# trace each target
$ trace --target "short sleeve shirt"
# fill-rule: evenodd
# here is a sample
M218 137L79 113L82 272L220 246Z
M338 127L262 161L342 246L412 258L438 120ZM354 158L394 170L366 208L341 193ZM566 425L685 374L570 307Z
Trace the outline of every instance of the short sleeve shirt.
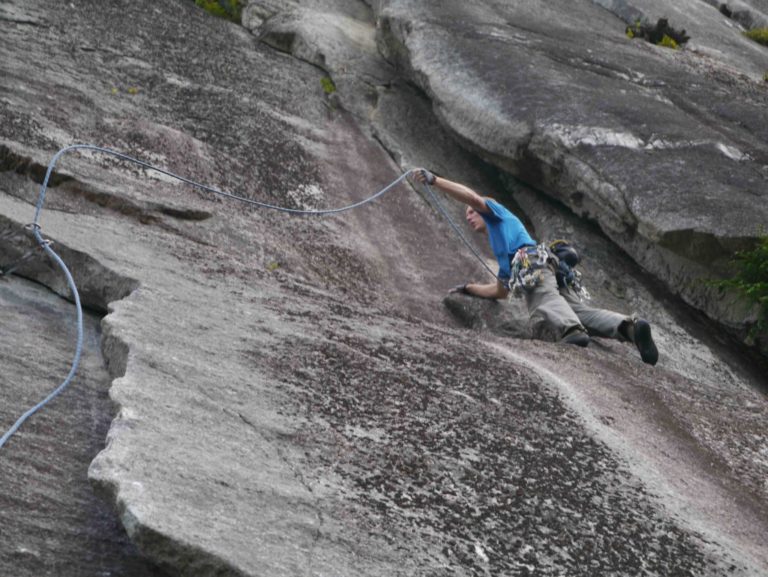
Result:
M527 231L521 220L502 205L493 200L486 199L486 205L489 209L489 213L480 213L485 222L491 247L499 265L498 278L507 288L511 277L510 260L518 249L524 246L535 246L536 243Z

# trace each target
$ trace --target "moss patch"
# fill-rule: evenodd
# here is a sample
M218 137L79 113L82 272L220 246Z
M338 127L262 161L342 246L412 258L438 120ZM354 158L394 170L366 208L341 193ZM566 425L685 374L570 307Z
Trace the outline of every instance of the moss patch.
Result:
M674 39L669 36L665 34L662 38L662 40L657 43L657 45L668 48L674 49L678 49L679 47L678 43Z
M633 25L626 27L626 33L629 38L641 38L653 44L673 49L677 49L684 44L690 39L685 30L677 30L669 25L668 20L663 18L658 20L656 24L652 25L645 21L638 21Z
M766 46L768 46L768 28L754 28L754 29L744 32L744 35L754 41Z
M714 282L716 286L727 289L734 289L746 297L752 302L758 304L760 308L759 319L755 329L762 332L768 329L768 236L763 236L756 243L753 249L738 252L735 254L734 261L736 272L732 278Z
M234 22L240 24L243 6L242 0L195 0L195 4L210 13L218 17L224 18Z
M330 95L336 92L336 86L331 77L325 77L321 78L320 82L325 94Z

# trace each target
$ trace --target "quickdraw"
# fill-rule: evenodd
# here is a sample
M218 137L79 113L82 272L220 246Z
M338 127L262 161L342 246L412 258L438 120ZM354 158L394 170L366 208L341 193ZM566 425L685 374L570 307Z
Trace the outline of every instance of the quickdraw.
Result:
M524 292L530 292L539 284L541 277L541 271L547 264L549 256L547 248L543 243L535 247L529 246L523 247L516 252L511 262L512 293L516 296L522 296ZM535 260L531 257L535 256Z
M516 252L511 261L511 283L512 293L518 297L533 290L541 281L541 271L544 267L552 265L559 288L569 287L581 298L589 299L589 296L581 281L581 273L575 267L580 260L578 253L566 240L558 239L548 244L542 243L535 247L529 246L523 247Z

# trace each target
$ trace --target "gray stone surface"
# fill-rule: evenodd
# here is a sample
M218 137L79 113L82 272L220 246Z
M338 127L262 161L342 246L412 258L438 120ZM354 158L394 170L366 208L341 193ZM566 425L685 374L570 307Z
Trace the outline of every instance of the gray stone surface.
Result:
M446 307L460 322L469 328L480 330L485 330L508 337L527 339L532 338L530 329L528 325L529 317L525 304L522 300L512 299L501 301L481 299L459 294L448 294L443 301Z
M427 93L439 118L466 146L490 162L550 194L583 217L597 221L604 232L640 264L688 302L744 335L744 314L702 280L727 273L728 255L758 235L767 218L765 196L768 160L764 108L768 97L761 75L768 69L768 51L743 37L739 29L706 3L694 1L675 3L678 26L692 31L691 49L675 51L626 38L624 21L591 1L507 3L499 2L453 3L394 0L377 3L381 51ZM631 5L659 14L665 2L638 2Z
M290 3L278 6L272 1L261 2L257 0L248 5L250 11L258 10L272 15L256 27L252 24L247 25L262 42L316 66L330 74L333 79L333 87L325 88L330 107L341 105L351 112L364 124L371 109L371 102L376 100L376 87L392 82L395 77L394 71L381 56L376 45L376 31L372 10L361 1L322 1L314 0Z
M736 22L747 29L766 27L768 24L768 3L764 0L746 0L748 1L737 0L725 3L714 0L704 0L709 4L721 11L723 5L726 9L723 13Z
M30 221L40 170L58 147L74 141L100 142L221 188L274 203L319 208L355 201L389 183L408 165L426 165L499 198L531 221L536 236L567 235L586 249L585 275L593 297L613 308L644 313L652 322L662 352L658 367L647 367L630 345L597 339L587 350L503 336L491 303L467 301L463 325L442 302L447 287L485 275L429 203L405 184L366 208L333 218L299 218L242 207L98 154L74 154L63 160L41 224L106 311L101 345L117 417L88 473L95 489L109 501L139 552L173 575L595 575L760 575L768 569L765 547L767 485L764 380L720 334L661 289L594 226L472 156L461 146L479 150L450 120L454 114L433 91L368 76L366 91L347 91L330 101L319 80L330 73L336 78L352 50L334 25L327 40L306 20L289 21L299 35L316 41L334 67L323 69L268 46L240 26L211 17L188 1L111 3L77 0L65 4L15 0L5 5L0 87L0 210L5 228ZM354 17L370 40L378 23L363 3L318 2L262 3L260 34L283 9ZM8 521L16 549L28 539L22 506ZM569 18L602 14L595 22L617 22L609 13L588 3L574 3ZM468 105L496 103L477 97L483 83L460 84ZM451 29L458 48L477 30L468 10L465 29ZM24 360L6 349L2 363L24 376ZM510 45L539 42L518 24ZM23 273L53 285L51 272L42 266ZM565 46L576 46L578 33L561 23ZM45 453L31 451L29 467L45 467ZM442 46L441 19L431 18L436 45ZM349 59L349 78L371 60ZM486 146L508 137L500 130L486 133ZM518 302L497 305L524 319ZM0 257L13 257L20 248L5 242ZM399 45L382 36L389 58ZM470 76L476 68L468 59L459 68ZM654 47L626 49L657 56ZM419 60L402 60L419 75ZM424 25L414 10L412 31ZM647 208L664 215L665 204ZM58 366L45 369L55 381Z

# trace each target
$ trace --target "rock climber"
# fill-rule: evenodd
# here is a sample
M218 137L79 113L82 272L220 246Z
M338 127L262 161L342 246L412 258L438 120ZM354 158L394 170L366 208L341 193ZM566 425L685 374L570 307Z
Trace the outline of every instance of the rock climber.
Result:
M559 260L555 253L536 243L518 217L493 199L483 196L466 186L435 175L423 168L415 172L416 179L420 182L437 188L455 200L466 205L466 220L475 232L487 234L490 245L499 265L497 282L488 284L468 283L455 288L450 291L492 299L505 299L510 291L510 283L521 282L534 334L554 333L560 342L585 347L590 343L590 335L629 341L635 344L644 362L655 366L658 359L658 351L652 337L650 324L645 320L603 309L593 308L584 303L572 283L563 281L562 274L558 283ZM568 253L564 256L560 257L570 261Z

